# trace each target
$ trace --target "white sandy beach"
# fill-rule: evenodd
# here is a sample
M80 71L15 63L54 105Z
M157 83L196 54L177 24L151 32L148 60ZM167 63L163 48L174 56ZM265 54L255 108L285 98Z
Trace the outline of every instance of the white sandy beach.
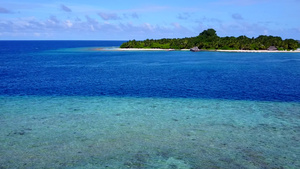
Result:
M183 49L179 50L175 49L168 49L152 48L119 48L115 47L117 48L93 48L90 50L99 51L189 51L189 49Z
M91 50L98 51L188 51L191 49L169 49L151 48L95 48ZM300 50L283 51L273 50L275 51L267 50L223 50L217 49L219 50L203 50L201 51L218 52L239 52L256 53L300 53Z
M216 50L214 51L221 52L246 52L261 53L300 53L300 50L285 51L273 50L275 51L269 50Z
M124 51L173 51L176 49L167 49L153 48L118 48L115 50Z

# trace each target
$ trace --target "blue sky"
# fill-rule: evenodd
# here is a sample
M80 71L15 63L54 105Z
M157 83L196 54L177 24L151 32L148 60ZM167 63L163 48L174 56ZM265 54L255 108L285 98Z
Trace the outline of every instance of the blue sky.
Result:
M56 0L28 0L24 1L16 0L0 0L0 40L125 40L134 39L141 40L145 39L172 38L179 38L195 36L208 28L212 28L216 30L218 35L222 37L227 36L236 36L245 35L249 37L256 37L260 35L267 35L280 36L284 39L289 38L300 39L300 0L196 0L153 0L149 1L133 0L66 0L62 1Z

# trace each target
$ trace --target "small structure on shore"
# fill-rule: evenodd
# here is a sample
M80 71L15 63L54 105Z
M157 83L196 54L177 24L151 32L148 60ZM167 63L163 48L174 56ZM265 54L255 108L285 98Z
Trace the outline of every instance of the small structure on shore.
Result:
M275 46L271 46L266 50L273 51L278 50Z
M194 47L189 50L193 52L198 52L202 50L197 47Z

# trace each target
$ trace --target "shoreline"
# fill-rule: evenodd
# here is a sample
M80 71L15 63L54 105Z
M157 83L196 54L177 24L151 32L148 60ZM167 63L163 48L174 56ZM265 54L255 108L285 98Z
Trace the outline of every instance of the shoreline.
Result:
M96 48L90 48L90 50L95 51L189 51L189 49L169 49L153 48L120 48L116 47L112 48L103 47L105 48L98 47Z
M238 52L253 53L300 53L300 50L283 51L275 50L273 51L271 50L215 50L213 51L220 52Z
M95 48L90 50L99 51L190 51L190 49L169 49L151 48ZM229 52L254 53L300 53L300 50L283 51L273 50L275 51L263 50L224 50L219 49L215 50L202 50L198 52Z

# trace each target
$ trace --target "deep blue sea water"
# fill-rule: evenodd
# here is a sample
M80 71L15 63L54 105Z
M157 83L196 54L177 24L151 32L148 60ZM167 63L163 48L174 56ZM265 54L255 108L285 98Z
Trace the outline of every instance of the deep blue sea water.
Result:
M146 97L179 98L197 98L243 100L278 101L300 101L300 53L244 53L200 52L196 53L175 51L170 52L162 51L139 51L133 52L109 51L89 51L79 47L99 47L118 46L123 42L105 41L0 41L0 95L28 95L47 96L51 95L60 96L115 96Z
M208 168L300 168L300 57L300 53L242 53L171 51L119 51L115 50L123 41L0 41L0 168L132 168L193 169Z

